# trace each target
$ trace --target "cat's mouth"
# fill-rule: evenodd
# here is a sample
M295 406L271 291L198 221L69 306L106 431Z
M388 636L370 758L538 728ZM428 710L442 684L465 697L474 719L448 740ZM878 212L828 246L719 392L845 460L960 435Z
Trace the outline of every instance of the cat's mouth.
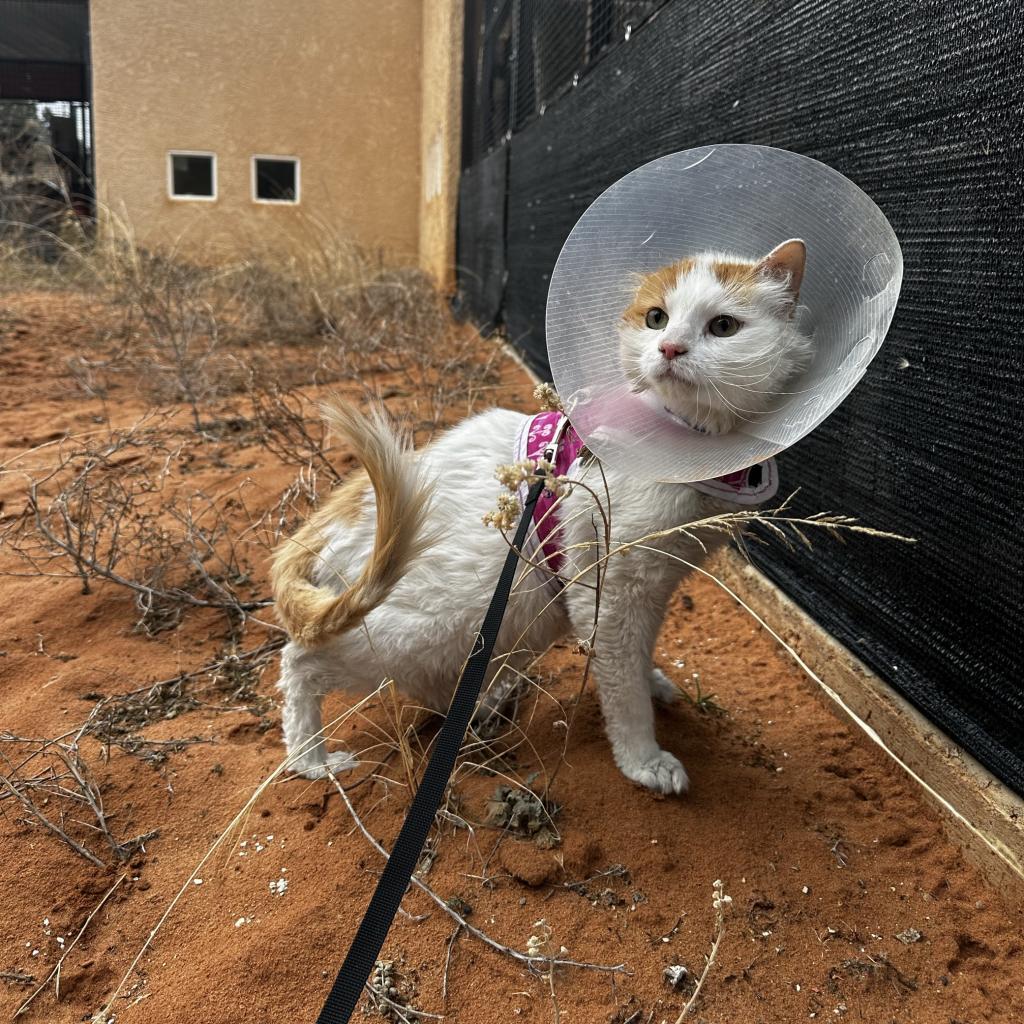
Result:
M677 360L663 362L653 373L654 380L659 383L669 381L691 387L696 386L699 382L693 368L686 364Z

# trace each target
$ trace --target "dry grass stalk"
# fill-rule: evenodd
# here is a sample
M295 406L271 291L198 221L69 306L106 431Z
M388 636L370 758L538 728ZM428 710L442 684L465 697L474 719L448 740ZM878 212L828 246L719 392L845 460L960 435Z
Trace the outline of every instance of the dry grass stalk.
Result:
M711 948L706 957L705 965L692 993L676 1020L674 1024L683 1024L684 1020L692 1011L703 988L716 957L725 931L725 914L728 907L732 902L732 898L724 893L723 884L719 879L714 882L712 905L715 912L715 932Z
M49 985L50 981L54 980L54 999L59 1002L60 998L60 983L62 967L67 957L75 947L98 912L128 876L122 873L89 914L73 940L65 949L46 979L32 992L18 1008L14 1015L15 1019L27 1011L30 1005L41 992Z

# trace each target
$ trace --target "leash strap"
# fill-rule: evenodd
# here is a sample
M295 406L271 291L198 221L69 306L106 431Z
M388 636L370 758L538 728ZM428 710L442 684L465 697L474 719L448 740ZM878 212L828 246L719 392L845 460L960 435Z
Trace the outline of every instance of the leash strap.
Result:
M510 549L472 651L466 662L430 759L405 820L359 928L317 1020L317 1024L348 1024L403 898L432 825L476 705L506 608L520 554L544 480L538 480L531 487Z

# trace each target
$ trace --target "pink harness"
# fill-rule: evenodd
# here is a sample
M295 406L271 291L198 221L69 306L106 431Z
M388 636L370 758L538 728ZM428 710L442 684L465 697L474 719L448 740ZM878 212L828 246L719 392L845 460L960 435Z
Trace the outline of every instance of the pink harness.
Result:
M535 415L524 424L517 438L515 461L529 460L535 463L541 458L553 464L555 476L567 476L576 468L584 443L563 412L550 411ZM756 505L776 495L779 483L776 460L772 459L721 477L685 485L709 495L742 506ZM548 490L543 490L537 502L533 515L534 528L527 537L525 554L531 561L544 563L550 573L549 582L556 593L564 585L558 577L565 560L556 536L559 526L557 497ZM521 500L525 502L528 486L524 481L520 489Z

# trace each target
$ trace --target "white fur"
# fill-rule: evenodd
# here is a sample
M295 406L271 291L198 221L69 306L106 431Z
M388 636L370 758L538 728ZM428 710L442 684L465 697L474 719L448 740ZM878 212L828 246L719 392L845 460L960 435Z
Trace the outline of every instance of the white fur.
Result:
M506 540L480 520L493 507L500 489L493 477L495 464L512 458L515 439L525 416L512 411L492 410L469 419L420 452L425 476L439 481L425 527L440 536L362 625L310 650L289 642L282 655L280 685L285 697L283 720L286 743L296 771L313 778L354 764L348 753L327 755L321 736L320 697L338 687L358 696L372 691L385 679L392 677L410 699L444 712L507 553ZM634 549L607 562L593 666L614 758L627 777L662 792L683 792L689 783L681 763L656 743L651 697L670 702L674 685L652 665L652 650L670 597L686 568L679 562L652 551ZM540 584L540 569L527 570L510 600L487 685L508 665L520 670L562 636L589 637L594 623L593 587L571 586L554 602ZM687 486L666 484L639 488L613 472L607 475L613 511L613 545L700 518L721 507ZM370 513L354 526L335 526L316 582L328 587L357 575L373 544L374 516ZM601 521L590 494L576 487L561 503L562 545L592 544ZM596 548L570 551L564 574L582 573L582 581L593 584ZM704 557L696 543L676 537L652 543L651 547L693 562ZM600 488L600 475L592 467L586 483Z
M473 416L419 453L424 478L437 482L424 528L439 537L360 626L311 649L289 642L282 655L280 686L284 694L283 731L294 769L313 779L354 765L348 752L327 754L321 732L321 696L338 687L357 695L369 693L390 677L411 700L444 712L507 554L506 539L480 521L494 507L500 489L493 476L496 465L513 461L515 441L525 416L499 409ZM671 410L714 429L728 429L739 415L762 409L807 358L810 344L791 325L792 298L785 280L766 279L751 303L720 285L709 268L710 257L673 287L665 302L670 321L665 331L622 329L627 366L636 385L653 389ZM625 777L659 792L684 792L689 784L682 763L656 741L652 699L672 701L676 688L652 663L652 653L668 602L690 563L702 561L705 552L694 542L676 534L612 557L604 567L593 669L612 754ZM484 712L491 710L505 684L555 641L567 635L588 638L593 630L595 562L605 550L602 522L589 491L576 486L563 498L560 510L562 548L567 552L566 578L579 574L583 585L568 586L557 599L550 598L538 569L524 568L507 610L486 686ZM637 484L608 466L605 471L612 509L612 547L731 508L682 484ZM315 582L336 589L357 576L369 556L374 541L374 509L369 500L364 517L354 525L334 525ZM706 333L707 321L721 313L733 314L745 324L736 335L721 340ZM669 361L657 349L661 336L685 342L689 355ZM604 492L597 466L582 471L590 488Z

